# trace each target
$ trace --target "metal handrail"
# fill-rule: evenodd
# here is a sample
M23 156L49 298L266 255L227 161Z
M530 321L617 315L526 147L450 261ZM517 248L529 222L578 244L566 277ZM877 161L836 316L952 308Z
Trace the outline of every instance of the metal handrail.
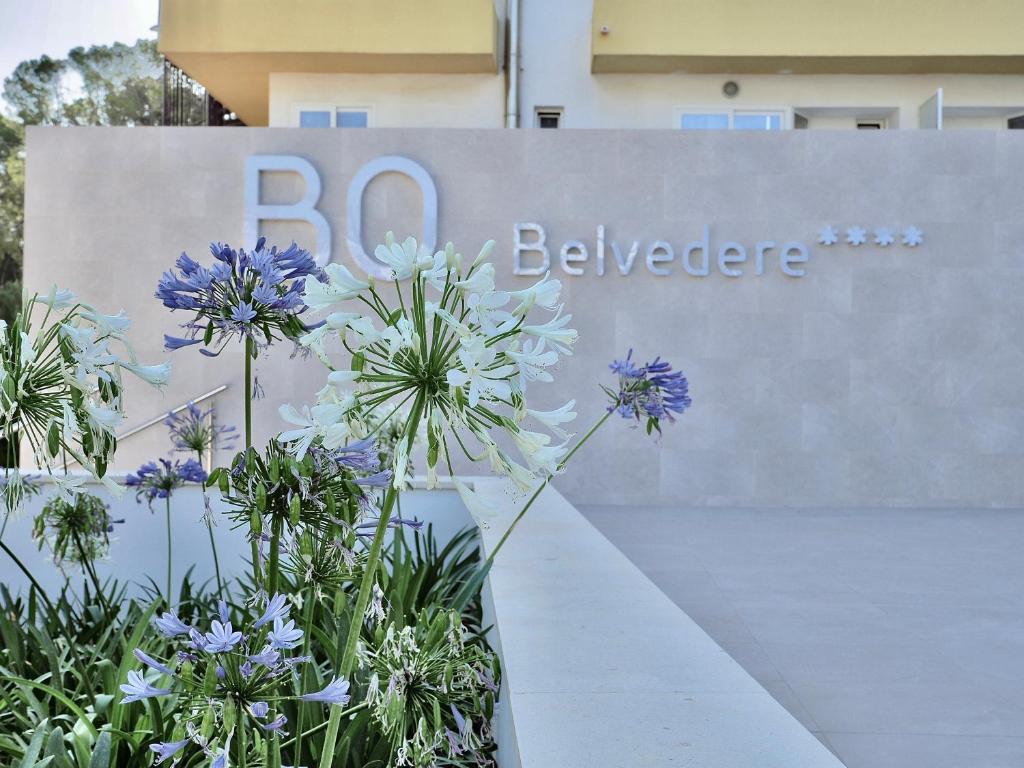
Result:
M159 415L143 423L128 430L117 437L119 442L148 428L162 422L171 414L176 414L186 409L191 404L196 404L208 399L226 390L229 385L225 383L195 398L190 399L181 405L169 411L164 411Z

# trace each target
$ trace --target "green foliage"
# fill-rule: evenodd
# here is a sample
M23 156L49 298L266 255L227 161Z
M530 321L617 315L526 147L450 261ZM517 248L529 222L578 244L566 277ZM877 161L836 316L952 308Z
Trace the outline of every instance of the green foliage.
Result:
M21 300L20 274L23 245L23 203L25 162L24 145L24 131L21 125L0 115L0 319L11 323L20 308Z
M65 560L84 565L88 561L93 561L106 555L109 549L109 535L115 522L109 514L107 506L101 499L89 493L75 493L72 502L56 495L46 503L34 520L33 537L37 539L40 550L45 544L51 550L55 563L61 565Z
M125 585L108 582L99 596L86 585L80 599L67 587L51 600L32 588L25 597L16 597L0 584L0 765L17 767L62 766L69 768L139 768L152 764L151 744L182 738L173 718L174 701L165 697L122 706L118 687L138 664L131 651L139 646L160 659L172 658L170 641L150 629L150 620L160 598L155 585L140 599L128 599ZM381 600L391 607L387 624L365 620L361 637L367 660L378 657L382 670L397 657L382 647L390 626L399 635L404 627L425 650L426 670L448 669L466 674L469 668L481 670L479 685L458 687L429 705L431 729L436 721L461 739L459 722L448 705L455 702L461 717L473 725L468 740L477 747L474 754L438 758L437 765L488 765L490 747L486 723L493 705L493 692L483 679L497 681L497 661L482 635L479 600L474 600L461 617L449 610L453 596L479 566L475 527L459 533L449 544L439 547L429 526L425 533L397 533L388 550ZM303 665L294 682L296 692L319 690L328 682L342 652L338 644L352 621L353 583L347 582L320 599L299 577L285 570L281 592L304 595L299 607L309 639L303 650L321 663ZM397 744L417 738L424 697L405 697L401 716L392 701L390 711L396 716L385 729L379 708L363 705L346 718L333 765L342 768L390 765ZM292 735L281 743L282 764L317 765L329 710L321 704L289 702L280 705ZM190 625L203 625L216 611L217 593L197 587L187 575L181 585L177 615ZM352 708L365 700L372 685L379 696L387 687L376 667L361 670L352 681ZM260 613L256 607L229 598L234 619L248 624ZM239 584L233 594L251 594L248 585Z
M32 125L160 125L162 116L162 62L154 40L140 40L131 46L120 43L73 48L66 59L52 59L47 56L21 62L4 81L3 96L23 124Z
M368 698L373 719L391 744L393 764L428 768L439 765L487 765L494 746L490 727L497 691L494 681L499 675L498 660L465 632L459 614L452 611L427 609L419 616L415 624L400 628L394 623L378 628L372 645L365 655L366 664L372 671Z
M127 598L125 585L108 581L100 598L86 587L80 599L66 586L52 602L33 588L26 597L14 597L5 586L0 586L0 745L0 764L16 766L63 766L67 768L88 768L148 766L151 762L148 746L165 728L161 712L154 708L116 706L114 693L137 663L131 652L148 632L155 602ZM180 613L188 621L215 610L216 595L196 588L188 575L182 582Z

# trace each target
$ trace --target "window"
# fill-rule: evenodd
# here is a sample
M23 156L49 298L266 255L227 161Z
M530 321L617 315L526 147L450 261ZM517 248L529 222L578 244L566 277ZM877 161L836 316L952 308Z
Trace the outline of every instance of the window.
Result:
M367 107L333 107L317 105L300 105L293 110L296 115L299 127L306 128L367 128L370 124L371 109Z
M368 127L368 111L364 110L337 109L336 112L336 127L343 128L364 128Z
M733 128L736 130L780 130L782 127L782 117L781 113L775 112L735 112L733 118Z
M303 128L322 128L331 127L331 112L326 110L304 110L299 112L299 126Z
M683 113L681 120L681 128L685 130L696 130L729 129L730 115L726 113L700 114L696 113Z
M781 130L784 125L785 112L772 110L765 111L759 110L704 111L693 109L684 109L679 112L678 126L684 130Z
M547 129L556 129L561 127L561 123L563 112L563 108L549 107L538 107L535 111L535 127Z

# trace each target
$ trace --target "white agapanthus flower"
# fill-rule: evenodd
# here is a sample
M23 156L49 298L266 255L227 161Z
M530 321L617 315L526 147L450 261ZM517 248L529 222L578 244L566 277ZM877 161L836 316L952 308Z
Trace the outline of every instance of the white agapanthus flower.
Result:
M11 447L17 443L30 450L38 467L51 473L55 467L75 462L100 479L113 491L118 487L104 477L107 464L116 444L116 433L124 418L122 372L127 371L155 387L169 382L170 364L142 365L125 337L131 323L123 311L109 316L76 299L71 291L52 288L46 295L37 295L26 301L13 323L0 325L0 433ZM20 483L14 471L3 486L7 510L14 510L20 503ZM56 480L70 492L75 484L68 477Z
M558 471L567 451L565 426L575 415L572 401L554 412L529 409L526 390L536 382L552 382L551 372L562 356L571 355L577 335L558 300L562 284L546 275L527 289L511 292L496 289L496 269L488 260L495 244L490 240L468 267L451 244L433 254L410 238L399 244L390 236L375 251L377 259L391 269L398 298L390 305L373 282L363 284L342 268L326 268L329 282L315 286L310 306L329 313L322 325L299 340L331 368L330 344L349 353L345 371L332 371L328 385L320 391L315 408L301 412L287 405L281 415L295 427L279 437L299 457L313 444L350 429L353 437L367 437L360 425L384 423L399 407L409 408L404 438L394 448L393 488L405 485L411 440L426 423L427 477L435 485L439 462L454 476L453 452L460 451L473 461L487 460L494 471L509 478L515 488L524 492ZM465 484L455 485L478 521L487 519L486 507ZM513 460L500 445L510 442L496 439L501 431L508 434L523 460ZM347 408L317 412L320 407L337 403L339 397L347 397ZM527 430L520 423L528 416L547 433ZM381 413L380 418L366 418L367 413Z

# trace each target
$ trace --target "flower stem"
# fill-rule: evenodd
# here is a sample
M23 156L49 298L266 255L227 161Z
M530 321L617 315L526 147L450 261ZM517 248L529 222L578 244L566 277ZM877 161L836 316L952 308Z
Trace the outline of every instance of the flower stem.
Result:
M81 565L86 574L92 582L96 593L97 600L108 616L112 616L112 608L107 601L99 581L98 575L93 568L92 562L85 550L78 533L73 530L73 537Z
M218 588L218 595L223 598L223 584L220 571L218 553L212 528L212 522L208 518L206 522L215 571L215 577Z
M309 594L305 597L306 603L303 607L303 626L304 632L302 657L309 655L310 637L312 633L313 619L313 613L315 605L312 588L309 588ZM302 758L303 725L305 710L305 704L300 698L297 703L296 746L292 765L299 766L303 765ZM300 683L305 679L305 673L300 671Z
M319 731L328 726L329 721L321 721L319 724L283 742L280 746L286 747L296 742L299 736L309 736ZM341 712L339 716L339 723L341 717L345 717L368 707L369 703L364 701ZM298 763L296 758L296 765Z
M165 498L166 506L166 524L167 546L167 590L166 594L168 611L173 608L172 593L172 534L170 494Z
M246 337L245 346L244 381L244 410L245 432L245 447L246 453L252 446L251 410L252 406L252 360L254 348L254 343L250 337ZM255 585L260 588L262 581L259 554L259 539L262 535L262 530L252 529L250 533L251 553Z
M241 768L247 768L248 751L248 747L246 735L245 720L246 714L243 705L239 702L237 717L237 727L239 734L239 749L237 765Z
M223 600L224 594L223 583L221 577L218 553L212 528L213 524L211 516L212 510L210 509L205 487L201 486L208 514L206 517L206 521L215 571L215 577L218 589L218 594ZM202 466L203 460L202 451L197 451L198 460ZM213 467L212 454L211 450L210 466L208 471L212 471Z
M490 553L482 567L489 568L493 562L496 555L515 528L544 488L550 483L555 475L549 475L536 490L515 518L498 543ZM559 469L563 468L572 457L607 420L613 412L607 411L576 444L559 465Z
M250 337L246 337L245 346L244 387L245 440L245 445L246 449L250 448L252 444L251 412L252 408L252 370L253 342Z
M358 643L364 621L364 616L370 597L380 559L383 542L399 492L392 483L386 494L353 611L340 666L340 675L346 679L350 678L355 666ZM333 762L336 740L342 712L340 705L333 705L331 709L330 719L321 754L320 768L331 768ZM402 439L407 441L410 452L416 435L424 406L424 398L421 392L416 398Z
M281 535L283 522L280 516L274 516L271 526L271 534L268 571L268 594L273 595L277 592L278 588L279 572L279 562L280 558L279 553Z

